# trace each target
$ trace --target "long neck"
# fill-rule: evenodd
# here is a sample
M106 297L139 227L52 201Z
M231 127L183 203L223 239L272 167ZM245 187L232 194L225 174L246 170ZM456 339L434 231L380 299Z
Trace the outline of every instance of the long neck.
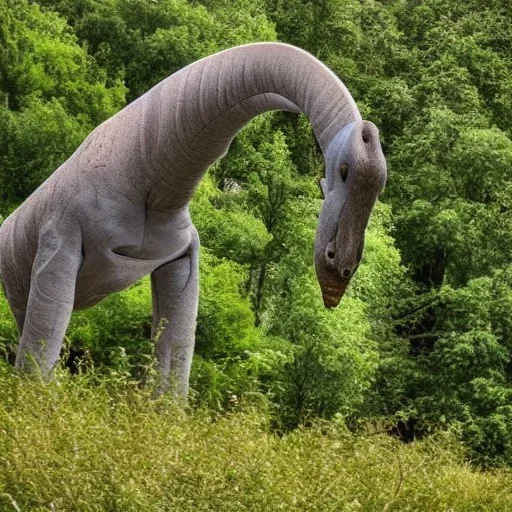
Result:
M162 82L148 93L145 119L143 123L145 152L150 158L157 188L151 196L154 208L179 208L187 203L206 169L226 152L233 137L253 117L268 110L281 109L304 112L309 119L321 148L324 152L334 135L349 122L361 119L357 106L344 84L324 65L310 54L293 46L277 43L257 43L233 48L195 62Z

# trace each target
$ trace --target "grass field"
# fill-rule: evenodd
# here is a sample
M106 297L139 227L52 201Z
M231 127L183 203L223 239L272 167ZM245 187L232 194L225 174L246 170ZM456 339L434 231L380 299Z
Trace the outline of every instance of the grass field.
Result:
M326 423L279 437L269 431L265 414L253 411L235 412L215 418L202 411L184 412L166 399L152 400L148 394L123 379L60 375L57 381L47 386L12 373L12 369L1 366L0 374L0 511L7 511L385 511L510 511L512 507L512 472L479 472L464 462L462 450L451 435L443 435L405 445L385 435L355 436L339 425Z

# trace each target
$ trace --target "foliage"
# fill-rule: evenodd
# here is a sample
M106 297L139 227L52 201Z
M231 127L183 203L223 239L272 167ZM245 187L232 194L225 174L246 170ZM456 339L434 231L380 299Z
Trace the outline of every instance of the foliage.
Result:
M22 0L17 1L1 0L0 9L8 14L0 28L1 59L0 108L0 125L2 129L2 141L0 145L0 164L2 168L0 175L0 208L5 212L25 198L66 158L93 127L116 112L124 102L125 88L118 80L107 86L106 74L89 56L65 21L54 14L42 12L38 5Z
M105 0L101 2L90 0L79 2L41 0L41 4L56 10L64 15L75 29L78 37L87 44L90 53L113 77L124 76L129 92L129 100L135 99L161 80L190 63L212 53L239 44L250 42L275 39L275 32L258 3L241 0L234 2L209 2L209 9L197 2L188 2L184 0Z
M312 268L312 243L320 202L317 183L323 173L323 161L307 118L288 113L268 113L253 120L233 142L227 155L208 172L190 207L201 237L201 297L192 380L192 403L219 413L250 403L268 409L272 426L282 433L320 418L352 426L378 417L405 441L451 426L458 428L472 460L481 465L512 465L511 397L512 191L512 12L506 1L380 0L255 0L0 0L0 218L4 218L67 158L92 128L162 79L198 58L239 43L278 39L307 49L328 64L350 89L364 117L377 123L389 167L389 182L368 228L364 260L338 310L324 311ZM150 298L148 279L74 317L67 336L65 361L72 370L99 380L98 408L105 407L111 396L103 388L108 380L133 378L151 383ZM346 476L322 495L300 494L321 471L328 475L335 469L298 458L315 469L306 483L291 476L298 497L294 505L285 487L274 486L270 497L291 510L306 502L327 510L339 498L346 510L387 508L480 510L477 491L465 488L467 503L453 489L432 497L428 482L416 482L409 492L402 490L394 499L362 490ZM129 508L128 500L152 508L135 489L144 487L140 475L117 477L97 461L104 472L96 508ZM216 478L217 508L242 503L222 493L237 481L255 507L270 507L264 496L250 490L255 482L227 469L226 474L199 472L202 483ZM17 334L4 297L0 294L0 345L2 357L12 362ZM13 479L1 483L16 503L32 508L31 494ZM301 431L283 439L283 450L293 459L292 437L304 435L317 447L318 438ZM141 407L141 425L156 412L137 394L128 396ZM493 480L463 468L461 475L476 485ZM166 507L168 484L157 477L152 481ZM452 480L451 473L432 467L435 485ZM169 427L174 433L196 425L193 418ZM71 401L81 387L70 379L65 388ZM261 464L259 475L267 484L273 470ZM248 435L251 442L278 443L274 438ZM9 376L4 378L18 390L31 390ZM175 484L186 489L187 465ZM264 452L236 452L238 457L262 456ZM33 477L14 465L25 484ZM104 432L117 448L123 438ZM69 484L69 497L86 490ZM359 479L381 481L368 470ZM500 495L493 504L491 510L500 510ZM42 511L51 505L40 496ZM105 502L109 493L121 501ZM91 431L97 414L91 408ZM201 450L196 457L212 456Z
M88 512L104 510L146 511L169 510L185 511L284 510L384 510L393 507L399 510L508 511L510 503L510 474L506 472L483 473L473 470L465 463L452 435L447 434L410 445L402 445L388 436L352 435L339 423L318 423L280 438L269 432L265 413L250 409L215 419L202 410L187 415L168 399L151 400L148 392L139 390L131 381L119 376L100 376L92 372L72 377L64 373L58 373L58 382L45 386L17 375L0 364L0 385L4 391L0 399L0 464L5 470L0 473L0 507L5 510L74 510Z

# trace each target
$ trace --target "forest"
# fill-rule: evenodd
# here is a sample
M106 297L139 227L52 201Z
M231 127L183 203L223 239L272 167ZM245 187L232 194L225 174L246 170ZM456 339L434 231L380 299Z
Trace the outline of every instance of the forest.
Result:
M189 408L185 414L167 397L149 399L154 382L150 279L73 315L56 380L46 387L13 371L18 335L6 298L0 294L0 499L1 510L491 510L508 510L512 493L512 47L512 7L508 0L40 0L0 0L0 222L18 207L78 146L94 128L170 74L194 61L238 44L276 40L304 48L330 67L349 89L364 118L378 125L389 179L370 220L362 263L337 309L325 310L313 267L313 243L322 199L319 187L325 163L306 116L276 111L256 117L234 140L227 155L209 169L189 207L201 239L199 312Z

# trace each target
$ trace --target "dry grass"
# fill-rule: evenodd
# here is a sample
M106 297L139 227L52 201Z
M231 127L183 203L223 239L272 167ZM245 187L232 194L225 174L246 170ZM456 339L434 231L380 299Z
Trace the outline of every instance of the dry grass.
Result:
M214 420L203 412L184 413L167 400L152 401L146 392L126 383L92 377L61 377L58 384L45 385L14 375L2 366L0 375L0 511L10 511L395 511L510 511L512 506L512 473L502 472L486 473L475 471L464 463L455 443L447 437L403 445L386 436L359 437L333 425L301 430L279 439L269 431L263 413L239 412Z

